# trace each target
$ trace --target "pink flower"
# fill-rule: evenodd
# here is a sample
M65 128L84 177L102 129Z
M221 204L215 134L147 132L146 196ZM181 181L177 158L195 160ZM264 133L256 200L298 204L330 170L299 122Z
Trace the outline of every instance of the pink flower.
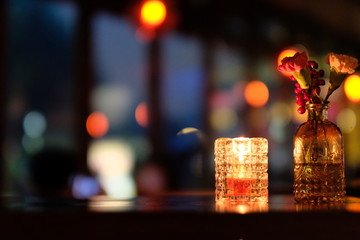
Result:
M304 52L297 52L291 57L286 57L281 60L281 65L277 66L279 71L290 72L292 75L300 85L301 89L308 89L311 83L311 81L310 74L306 67L308 62L308 57L306 53Z
M308 57L305 52L300 52L302 53L297 52L294 56L290 57L286 57L281 60L281 65L278 66L278 70L280 71L287 72L299 72L306 67L308 59Z

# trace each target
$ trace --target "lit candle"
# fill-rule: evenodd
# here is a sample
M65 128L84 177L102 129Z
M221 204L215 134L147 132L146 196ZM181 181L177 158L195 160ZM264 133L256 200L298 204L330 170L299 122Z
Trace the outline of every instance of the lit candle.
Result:
M220 138L215 141L215 163L216 199L218 201L226 200L235 201L267 201L268 197L268 159L267 155L268 151L268 141L264 138L241 138Z

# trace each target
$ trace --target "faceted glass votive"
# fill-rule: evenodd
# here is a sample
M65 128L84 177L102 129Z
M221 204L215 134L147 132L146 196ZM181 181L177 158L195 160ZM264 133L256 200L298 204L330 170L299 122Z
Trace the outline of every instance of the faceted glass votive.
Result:
M215 173L216 189L215 191L216 201L228 201L232 202L243 201L249 201L253 202L257 201L266 202L268 201L268 157L268 141L264 138L241 138L220 138L215 140Z

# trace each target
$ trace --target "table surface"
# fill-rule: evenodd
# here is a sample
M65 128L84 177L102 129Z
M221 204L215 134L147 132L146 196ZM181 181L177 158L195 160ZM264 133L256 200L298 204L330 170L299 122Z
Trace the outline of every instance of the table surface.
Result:
M61 199L46 200L31 198L15 199L7 198L3 205L7 206L0 212L0 228L3 234L9 234L15 239L26 236L31 239L40 237L44 239L120 239L241 239L245 240L260 239L360 239L360 198L348 196L344 204L336 204L300 205L295 203L292 195L270 195L268 203L245 203L229 205L220 205L215 202L214 193L197 191L195 192L180 192L168 193L155 196L144 196L128 200L118 200L100 196L87 200Z
M270 195L268 203L262 202L240 202L232 204L224 204L215 201L215 197L213 191L180 191L178 192L169 192L161 194L149 196L142 196L131 199L116 199L110 198L104 195L96 196L92 198L84 200L60 198L54 199L45 199L34 197L3 197L4 210L9 211L33 212L69 210L91 212L165 212L177 212L181 211L192 212L223 213L247 214L252 213L291 212L314 211L339 211L356 212L360 213L360 197L346 196L346 200L344 203L314 204L296 204L293 196L289 194L280 194Z

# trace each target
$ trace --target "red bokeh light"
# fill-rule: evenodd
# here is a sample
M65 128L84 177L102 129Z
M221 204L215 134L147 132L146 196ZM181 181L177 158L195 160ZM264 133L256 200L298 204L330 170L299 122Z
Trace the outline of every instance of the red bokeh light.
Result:
M100 112L92 112L88 117L86 123L86 128L88 133L91 137L98 138L104 136L108 131L109 127L109 123L108 119L106 115Z

